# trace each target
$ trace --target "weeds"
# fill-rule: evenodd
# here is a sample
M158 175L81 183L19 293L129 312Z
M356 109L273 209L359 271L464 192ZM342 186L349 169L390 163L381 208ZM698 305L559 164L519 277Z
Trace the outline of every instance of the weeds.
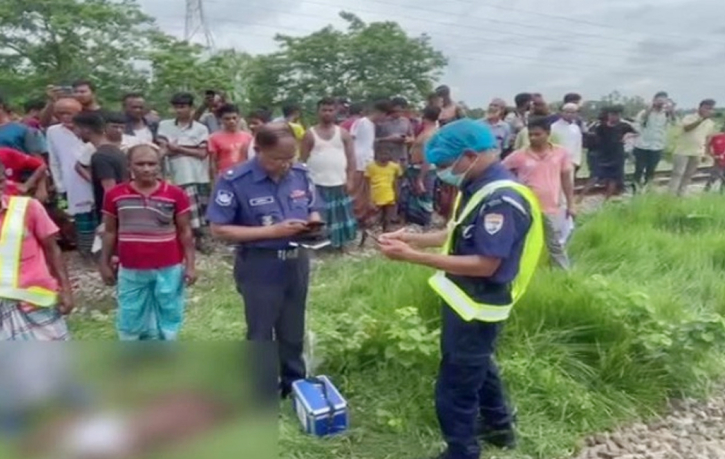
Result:
M548 458L568 453L582 435L634 417L646 417L661 410L669 396L700 391L717 372L725 341L723 266L725 258L725 207L718 197L705 196L696 200L674 200L665 196L644 196L625 206L612 206L585 222L576 233L571 250L577 265L572 274L542 270L507 325L497 355L513 402L518 406L523 445L521 453ZM432 386L437 369L438 299L410 287L424 289L429 270L373 259L354 266L338 265L325 267L338 272L338 281L317 294L315 303L322 305L335 300L344 315L312 316L325 354L325 371L343 374L344 388L362 399L352 402L363 418L358 425L375 424L375 431L399 432L401 428L423 433L436 428L432 405ZM374 445L377 434L367 433L348 457L387 457ZM285 448L310 448L307 457L331 457L322 449L286 439ZM378 394L374 399L361 396L369 391ZM402 450L396 457L416 457Z

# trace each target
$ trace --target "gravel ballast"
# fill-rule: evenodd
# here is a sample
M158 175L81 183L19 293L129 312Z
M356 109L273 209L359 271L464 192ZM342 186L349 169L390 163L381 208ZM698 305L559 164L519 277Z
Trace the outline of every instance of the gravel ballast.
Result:
M689 399L672 402L672 412L658 421L647 424L634 424L609 433L598 434L586 439L586 447L574 459L725 459L725 392L720 391L718 395L705 402Z

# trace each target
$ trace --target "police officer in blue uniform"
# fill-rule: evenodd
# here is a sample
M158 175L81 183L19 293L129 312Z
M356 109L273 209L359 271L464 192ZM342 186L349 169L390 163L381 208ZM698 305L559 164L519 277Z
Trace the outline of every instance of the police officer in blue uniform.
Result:
M429 282L443 300L441 343L442 358L435 393L436 409L441 429L448 447L441 457L448 459L478 459L481 451L479 439L492 446L510 448L515 446L513 419L493 357L497 336L513 305L526 288L543 248L543 228L538 203L530 190L514 180L513 176L499 163L496 139L489 127L477 121L467 119L454 122L440 129L425 146L427 162L435 165L440 179L460 190L452 222L446 230L421 234L408 233L403 230L381 236L379 246L382 253L390 259L414 263L435 268L440 271ZM444 246L443 253L435 254L417 248Z
M306 377L303 350L306 302L308 291L310 263L307 251L293 244L295 237L311 233L310 222L320 222L319 203L305 165L295 163L297 142L289 125L285 123L269 123L256 132L255 141L257 156L225 172L215 185L207 214L213 235L220 239L238 244L234 268L234 276L237 289L244 301L248 340L257 343L268 343L274 341L278 352L280 385L282 398L288 396L293 382Z

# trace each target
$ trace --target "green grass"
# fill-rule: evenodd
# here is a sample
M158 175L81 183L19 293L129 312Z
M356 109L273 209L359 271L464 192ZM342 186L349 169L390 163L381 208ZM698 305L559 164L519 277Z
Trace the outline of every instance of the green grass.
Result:
M542 268L525 298L518 304L499 345L498 360L513 403L519 408L520 450L505 457L557 458L573 452L584 435L639 418L645 418L663 410L668 397L684 394L703 395L723 365L725 297L725 204L718 195L678 201L666 196L645 195L625 204L612 204L581 222L570 247L576 268L570 275ZM315 271L309 302L309 329L315 333L315 356L323 362L317 373L330 375L351 404L352 427L348 435L322 440L302 435L287 408L280 436L282 457L293 459L411 459L430 455L442 447L433 408L433 386L438 364L437 337L439 302L426 286L427 269L373 259L329 259ZM220 265L203 273L201 284L193 290L183 340L231 340L243 338L243 306L231 283L228 265ZM74 319L71 324L76 339L114 339L111 317Z

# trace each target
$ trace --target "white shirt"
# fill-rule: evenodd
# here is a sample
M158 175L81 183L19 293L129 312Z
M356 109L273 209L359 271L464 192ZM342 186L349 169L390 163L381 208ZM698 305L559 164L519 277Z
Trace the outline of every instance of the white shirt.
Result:
M635 143L635 147L640 149L656 151L664 150L667 140L667 132L671 121L665 110L656 111L652 110L646 120L645 117L647 110L643 110L636 116L636 128L639 133Z
M143 143L147 143L151 144L152 141L150 140L147 141L142 138L135 135L129 135L123 134L121 143L120 148L124 153L127 153L129 149L135 146Z
M364 172L368 165L374 161L375 129L375 125L368 117L362 117L354 122L351 128L351 134L353 138L356 163L356 170Z
M84 146L84 148L79 157L78 161L81 165L85 167L89 167L91 163L91 156L95 153L96 149L92 144L89 143ZM138 144L144 143L142 140L134 136L124 134L119 148L122 152L127 153L129 149Z
M71 131L61 124L48 127L46 134L47 139L51 174L59 192L67 194L68 204L68 214L73 215L90 212L93 208L94 198L91 184L81 177L75 170L75 166L87 148L86 144Z
M253 137L248 148L247 156L248 160L250 160L256 156L255 141Z
M567 150L572 163L577 166L581 165L583 153L583 144L582 131L575 121L570 123L563 119L560 119L551 125L551 132L556 135L561 146Z
M138 130L134 130L134 134L133 136L139 139L139 143L151 143L153 140L153 135L151 130L147 127L143 127L143 128Z
M168 158L171 180L178 186L197 184L206 184L210 183L208 156L202 159L185 155L176 155ZM209 135L209 131L207 127L199 122L193 121L189 125L183 126L178 125L175 119L161 121L159 125L158 136L166 139L170 142L176 142L179 146L192 147L206 147Z
M314 138L314 144L307 162L307 166L309 170L312 181L315 185L326 187L335 187L344 185L347 181L347 158L345 154L341 130L340 126L335 126L333 137L329 140L322 139L317 133L315 128L310 129Z

